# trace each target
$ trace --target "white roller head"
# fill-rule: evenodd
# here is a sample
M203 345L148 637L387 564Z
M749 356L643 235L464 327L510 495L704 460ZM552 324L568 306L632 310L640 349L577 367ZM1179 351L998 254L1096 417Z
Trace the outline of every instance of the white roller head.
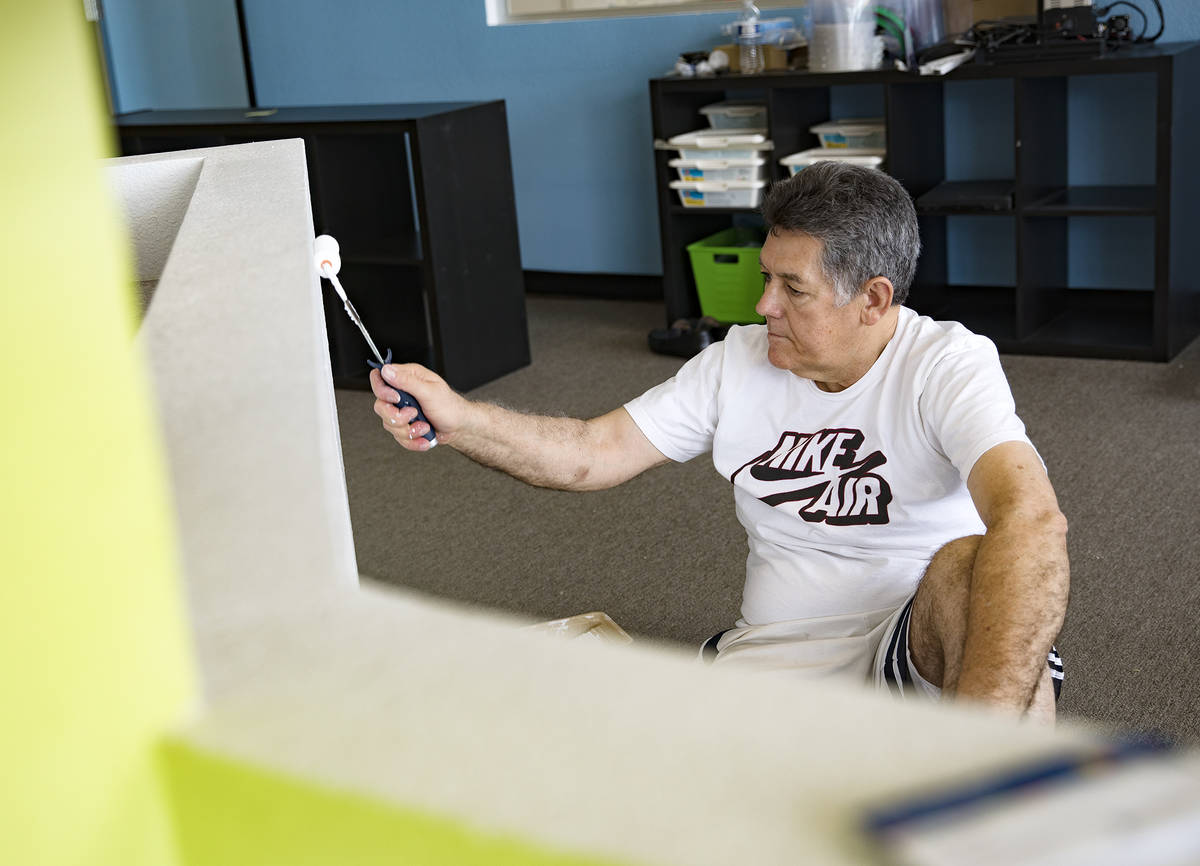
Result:
M340 249L337 240L329 235L320 235L314 239L314 263L319 273L328 278L340 272Z

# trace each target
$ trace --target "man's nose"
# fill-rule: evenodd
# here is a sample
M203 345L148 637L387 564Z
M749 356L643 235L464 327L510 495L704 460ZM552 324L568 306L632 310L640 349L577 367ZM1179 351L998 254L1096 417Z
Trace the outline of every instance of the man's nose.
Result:
M778 300L778 292L773 287L771 280L765 280L762 294L754 309L757 314L766 318L778 318L780 314Z

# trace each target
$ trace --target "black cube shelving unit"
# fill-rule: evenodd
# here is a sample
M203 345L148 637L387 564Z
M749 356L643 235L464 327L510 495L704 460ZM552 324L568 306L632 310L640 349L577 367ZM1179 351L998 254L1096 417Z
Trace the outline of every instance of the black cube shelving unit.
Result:
M505 105L503 101L297 107L273 109L231 109L146 111L120 115L115 119L123 154L132 155L293 138L304 140L315 231L338 238L343 262L340 279L382 352L390 347L397 362L419 362L439 371L455 389L468 390L529 364L530 355ZM323 295L334 381L339 387L368 388L367 346L331 290Z
M917 199L923 251L908 304L922 314L958 321L994 340L1003 352L1166 361L1200 333L1200 275L1187 262L1200 219L1200 114L1193 102L1200 83L1200 42L1169 45L1124 47L1096 58L994 64L970 63L943 77L924 77L890 70L846 73L773 72L750 76L732 75L709 78L661 78L650 81L653 133L658 141L705 126L699 108L724 99L762 98L768 108L768 133L774 147L767 179L778 180L788 175L779 158L820 144L808 128L831 118L831 88L847 85L881 86L887 125L887 170ZM1133 186L1072 185L1069 161L1070 82L1078 76L1152 75L1154 98L1154 127L1140 131L1153 139L1153 183ZM948 81L1009 80L1013 155L1011 177L947 178L945 87ZM1153 262L1146 262L1147 284L1126 289L1070 285L1069 228L1072 219L1144 219L1153 232ZM685 246L753 215L752 210L685 208L667 184L676 177L668 163L673 151L655 150L667 321L701 314ZM1013 221L1015 285L956 285L950 280L948 221L956 216L986 217ZM960 184L954 204L919 204L926 193L947 191L950 184ZM981 197L974 205L963 189L979 189ZM1118 101L1107 110L1122 111Z

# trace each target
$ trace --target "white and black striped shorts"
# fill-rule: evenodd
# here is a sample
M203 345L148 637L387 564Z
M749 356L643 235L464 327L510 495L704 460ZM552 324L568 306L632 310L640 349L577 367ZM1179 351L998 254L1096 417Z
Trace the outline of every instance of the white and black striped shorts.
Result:
M911 597L895 617L895 622L885 633L876 656L875 669L875 684L881 688L885 686L894 695L903 697L907 694L919 694L935 697L940 697L940 688L929 683L921 676L912 663L909 645L909 629L913 599ZM1063 662L1056 647L1052 646L1047 658L1047 664L1050 669L1056 702L1060 696L1064 674Z

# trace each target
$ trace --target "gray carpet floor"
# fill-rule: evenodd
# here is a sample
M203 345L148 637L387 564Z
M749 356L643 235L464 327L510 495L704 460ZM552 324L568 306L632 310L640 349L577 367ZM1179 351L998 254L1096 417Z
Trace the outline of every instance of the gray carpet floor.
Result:
M745 537L733 514L731 489L706 458L658 468L610 492L572 494L529 488L499 473L476 466L447 447L420 456L402 451L382 429L366 392L338 391L337 399L359 571L379 580L469 605L502 610L538 621L602 609L639 641L695 645L737 618L746 549ZM1069 526L1073 592L1059 645L1068 672L1059 713L1127 732L1151 732L1200 745L1200 568L1200 344L1199 340L1169 364L1003 355L1019 412L1047 464ZM539 413L591 417L602 414L672 375L683 361L649 352L645 335L665 319L659 303L530 296L528 306L533 364L474 391L469 396Z

